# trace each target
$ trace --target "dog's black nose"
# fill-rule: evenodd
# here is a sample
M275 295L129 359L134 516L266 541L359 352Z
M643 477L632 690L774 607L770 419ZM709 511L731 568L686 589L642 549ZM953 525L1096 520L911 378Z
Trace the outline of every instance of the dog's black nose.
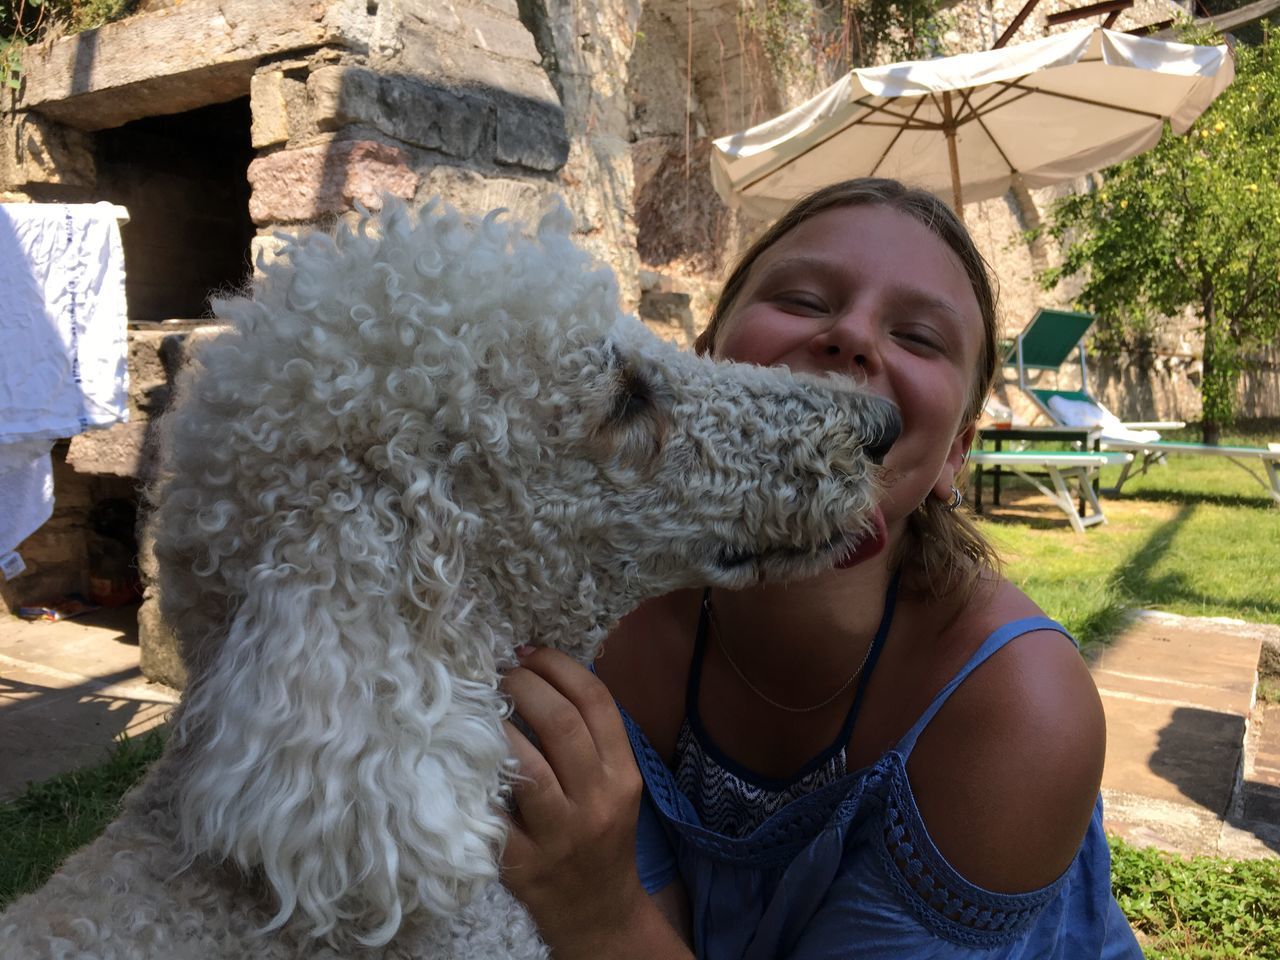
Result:
M868 441L863 448L866 455L877 465L881 465L889 450L900 434L902 429L901 417L896 408L891 408L887 415L881 432L877 438Z

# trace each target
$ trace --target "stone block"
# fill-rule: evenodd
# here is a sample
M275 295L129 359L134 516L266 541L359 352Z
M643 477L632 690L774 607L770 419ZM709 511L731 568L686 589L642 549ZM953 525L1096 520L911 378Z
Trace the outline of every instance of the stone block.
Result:
M482 175L474 170L441 164L431 169L424 177L419 197L422 202L436 195L458 209L467 213L480 215L497 208L507 208L512 217L527 224L534 224L555 191L552 184L540 181L535 182Z
M264 73L255 74L250 83L250 97L252 117L251 126L251 141L253 146L259 149L288 141L290 134L288 113L284 90L285 77L282 71L271 71Z
M324 66L313 71L307 76L306 86L312 121L320 131L333 131L354 123L367 122L371 116L376 115L380 82L378 74L368 69L348 66Z
M402 34L402 49L386 65L379 65L389 74L399 73L408 76L416 76L453 86L490 88L526 98L558 104L559 100L547 74L536 60L512 59L496 56L465 37L455 37L434 32L417 23L406 22Z
M481 94L458 91L400 76L381 76L370 70L354 67L324 67L312 73L306 82L314 120L319 130L330 131L356 124L366 124L403 142L467 159L478 157L492 119L493 105Z
M159 600L149 595L138 609L138 627L140 666L143 673L149 680L165 684L179 690L183 689L187 682L187 673L182 660L176 635L160 615Z
M399 140L465 159L476 158L480 153L492 120L493 107L490 101L482 95L429 86L402 78L383 78L378 105L380 112L379 128Z
M0 120L0 185L9 188L38 184L92 188L96 182L96 171L91 140L87 135L36 114L20 112Z
M463 21L458 12L457 5L449 0L409 0L401 4L404 15L408 18L419 22L430 30L456 35L463 33Z
M161 350L166 337L173 334L166 326L156 329L128 330L129 413L131 418L144 418L159 414L167 404L169 380Z
M544 102L503 97L497 108L494 160L499 164L520 166L534 170L552 172L564 166L569 155L569 140L562 111Z
M517 3L502 4L488 3L483 0L415 0L402 5L405 21L403 32L409 34L428 35L441 39L444 34L463 45L474 48L495 57L537 65L542 59L532 35L520 19Z
M400 148L369 140L332 141L316 146L281 151L252 161L248 169L248 178L253 190L250 201L250 215L257 224L309 221L324 215L346 212L358 202L372 209L380 207L383 193L407 199L414 196L420 177L410 166L407 154Z
M480 3L464 10L465 33L473 45L488 53L507 59L539 64L541 59L532 35L519 18Z
M149 479L152 463L147 444L150 420L138 420L126 423L117 423L106 429L89 431L72 438L66 460L78 473L110 475L143 479Z
M266 58L326 45L358 47L367 42L368 14L363 0L317 2L313 0L188 0L171 8L143 14L30 48L24 59L24 85L19 107L37 110L84 131L117 126L142 117L183 111L244 96L259 63ZM347 17L337 15L346 9L352 13Z
M517 0L477 0L479 6L486 7L495 12L514 18L519 18L520 13Z

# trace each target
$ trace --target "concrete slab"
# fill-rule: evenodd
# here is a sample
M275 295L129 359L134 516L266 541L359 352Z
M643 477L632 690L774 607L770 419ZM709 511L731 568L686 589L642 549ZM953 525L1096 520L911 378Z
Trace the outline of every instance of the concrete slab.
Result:
M1118 698L1102 693L1108 728L1107 756L1102 785L1108 789L1170 802L1189 803L1218 818L1226 814L1231 800L1245 732L1245 718L1236 715L1181 705Z
M1204 618L1178 618L1167 615L1140 615L1119 639L1096 655L1091 669L1106 711L1108 724L1108 754L1103 786L1123 794L1171 802L1189 802L1218 817L1226 815L1233 795L1247 721L1252 706L1261 641L1257 636L1239 636Z
M137 735L166 720L179 694L168 687L147 682L139 670L135 605L92 613L76 619L56 622L29 622L14 618L0 619L0 800L20 793L27 784L101 761L119 734Z
M1129 686L1147 684L1155 696L1247 715L1251 706L1261 642L1258 636L1237 635L1203 618L1188 619L1186 624L1171 623L1166 615L1159 619L1143 617L1136 620L1119 640L1099 652L1092 665L1095 677L1111 678L1115 683Z

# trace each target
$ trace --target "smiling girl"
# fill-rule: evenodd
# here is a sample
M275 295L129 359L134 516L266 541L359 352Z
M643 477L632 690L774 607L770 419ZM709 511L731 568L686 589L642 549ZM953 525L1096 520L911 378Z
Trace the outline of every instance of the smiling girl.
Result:
M548 749L545 757L512 728L511 741L525 779L516 788L518 815L504 858L504 882L527 904L555 957L860 958L946 957L1141 958L1141 951L1112 897L1099 794L1106 731L1098 694L1069 636L1000 573L992 550L960 509L957 485L997 363L995 300L985 264L955 215L933 196L886 180L854 180L827 187L799 202L748 250L728 280L697 349L715 357L817 373L850 373L901 410L902 433L885 458L886 486L873 531L829 572L803 582L673 593L640 606L612 634L594 675L553 650L530 651L504 682L517 710Z

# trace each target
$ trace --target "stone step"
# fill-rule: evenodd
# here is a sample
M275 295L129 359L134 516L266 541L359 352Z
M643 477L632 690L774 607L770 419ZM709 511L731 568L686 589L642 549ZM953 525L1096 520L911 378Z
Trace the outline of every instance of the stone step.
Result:
M1141 613L1119 639L1096 655L1090 666L1108 717L1108 754L1102 783L1108 830L1140 845L1152 845L1180 853L1248 857L1280 855L1280 821L1273 815L1280 804L1280 712L1269 727L1255 698L1259 658L1264 643L1280 643L1280 629L1218 618L1193 618L1148 611Z

